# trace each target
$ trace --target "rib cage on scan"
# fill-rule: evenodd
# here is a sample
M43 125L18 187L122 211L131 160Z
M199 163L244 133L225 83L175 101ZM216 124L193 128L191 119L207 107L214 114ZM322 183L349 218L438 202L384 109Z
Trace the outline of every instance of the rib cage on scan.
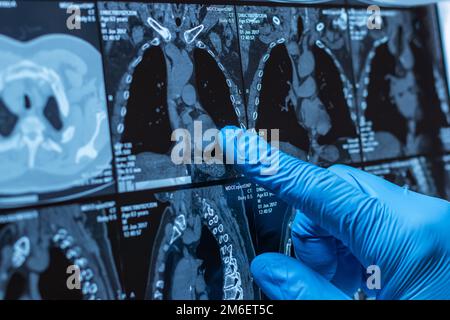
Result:
M248 89L247 94L249 127L264 128L278 125L280 129L280 147L286 151L311 162L325 165L337 162L360 162L360 151L357 133L357 112L353 95L350 43L347 37L347 15L345 9L330 9L287 7L247 7L237 7L241 36L241 51L245 85ZM278 81L273 87L265 82Z
M154 243L146 295L147 299L184 299L188 300L205 299L220 299L231 300L254 299L258 296L251 279L249 265L255 253L252 246L243 202L236 198L230 199L227 195L223 186L215 186L206 188L178 191L171 193L160 194L159 198L170 203L163 214L163 218ZM200 246L203 250L197 251Z
M429 15L432 10L423 9L401 10L382 10L381 16L382 28L368 32L364 22L365 9L349 9L350 25L350 34L352 43L357 99L361 117L360 122L364 158L369 161L406 156L412 156L435 152L447 147L445 128L449 126L448 99L445 89L440 62L434 52L439 45L433 32L433 17ZM425 111L422 106L428 106Z
M0 221L0 299L88 299L92 300L105 299L120 299L121 291L119 277L114 258L109 226L100 220L108 221L114 214L115 206L113 202L101 204L71 205L28 211L21 211L1 216ZM71 265L76 266L80 272L80 290L70 290L67 285L67 268Z
M169 156L173 143L166 129L187 129L194 138L194 121L201 121L203 132L210 128L222 127L227 124L246 126L245 113L241 95L242 87L240 75L237 42L237 32L233 16L234 6L211 6L192 4L157 4L117 3L99 2L101 22L110 28L103 30L107 64L108 81L107 88L112 110L112 128L118 166L120 191L131 191L228 177L236 174L221 165L191 165L189 168L173 164ZM147 90L154 90L161 99L153 102L140 100L133 97L133 83L142 64L148 64L147 71L142 76L141 83L151 83ZM164 148L153 150L132 150L144 140L150 145L169 146L168 151ZM147 52L156 48L162 52L164 62L159 59L149 61L145 59ZM128 30L123 35L117 36L107 32L120 28ZM135 123L140 123L136 115L144 115L140 130L133 127ZM190 143L191 151L195 149L204 150L205 145ZM156 75L149 70L158 70L164 63L167 69ZM211 66L213 74L204 75L204 66ZM156 125L165 128L163 132L152 133L159 131L151 128ZM121 22L115 20L119 15ZM151 80L145 82L145 76ZM145 92L145 85L140 91ZM219 99L222 106L218 108ZM132 130L137 134L129 134Z
M89 193L110 192L113 179L111 169L112 156L107 115L102 64L99 49L97 26L91 22L84 24L85 34L71 34L65 25L66 12L54 2L20 2L13 7L0 10L0 110L0 206L16 206L25 202L64 199L78 197ZM54 16L53 23L48 24L44 17L50 13ZM27 12L34 12L36 19L25 19ZM88 11L83 9L83 15Z

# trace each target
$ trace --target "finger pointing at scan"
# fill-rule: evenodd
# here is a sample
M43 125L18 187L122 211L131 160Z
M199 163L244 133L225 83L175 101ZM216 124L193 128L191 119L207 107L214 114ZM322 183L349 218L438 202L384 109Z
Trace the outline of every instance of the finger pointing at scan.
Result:
M219 142L228 163L234 161L236 168L255 182L269 189L283 200L297 208L317 224L347 245L352 252L365 264L375 260L384 243L376 240L390 238L380 236L388 230L392 217L391 213L377 198L369 196L333 172L294 158L272 147L262 138L253 131L246 131L233 127L225 127L220 133Z

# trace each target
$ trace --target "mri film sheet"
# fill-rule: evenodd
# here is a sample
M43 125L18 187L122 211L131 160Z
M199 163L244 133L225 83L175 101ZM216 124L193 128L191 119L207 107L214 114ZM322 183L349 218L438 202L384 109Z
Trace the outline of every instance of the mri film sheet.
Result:
M95 6L91 3L80 4L81 23L80 30L69 30L66 24L67 17L66 4L57 2L46 2L22 1L9 8L4 2L0 10L0 186L0 207L15 206L29 202L61 200L94 194L102 194L115 192L111 166L112 156L101 56L99 50L98 29L95 20Z
M249 127L260 129L280 129L280 149L316 164L327 165L335 162L356 163L361 161L361 155L357 129L358 119L353 94L353 75L351 63L350 44L347 29L347 12L343 9L303 7L268 7L238 6L238 24L240 39L241 56L247 102L247 110Z
M239 61L237 33L233 6L211 6L192 4L159 4L113 3L99 3L106 66L108 98L110 103L112 132L120 191L142 190L232 177L236 174L224 165L207 165L202 161L194 161L194 156L199 151L202 159L202 151L215 144L215 136L207 138L207 129L221 128L227 125L245 126L246 121L241 86L242 78ZM180 155L188 160L176 165L171 157L173 148L181 144L184 148ZM182 141L176 136L171 140L173 130L182 131L189 136ZM200 138L194 140L194 135ZM179 157L180 152L174 154Z
M349 9L350 36L352 41L354 68L356 83L356 99L359 107L361 132L364 158L369 161L408 156L414 156L441 152L449 147L449 128L448 96L442 62L441 48L438 36L434 6L415 9L403 10L381 10L381 29L367 29L367 9Z
M46 300L61 299L88 299L93 300L102 299L119 299L122 294L117 264L118 240L118 228L115 202L105 202L103 203L90 203L52 207L35 210L14 212L0 216L0 299L42 299Z
M135 237L136 245L146 251L151 248L149 272L140 281L134 281L139 287L144 279L148 279L144 299L193 300L221 299L226 300L259 299L259 293L250 276L250 263L255 256L245 210L244 196L242 190L231 190L224 186L212 186L208 187L156 194L154 202L158 206L148 205L149 216L134 221L151 226L143 230L141 236L151 240L143 247L139 237ZM136 262L129 267L138 268ZM136 259L141 259L136 252ZM129 273L134 271L127 269Z

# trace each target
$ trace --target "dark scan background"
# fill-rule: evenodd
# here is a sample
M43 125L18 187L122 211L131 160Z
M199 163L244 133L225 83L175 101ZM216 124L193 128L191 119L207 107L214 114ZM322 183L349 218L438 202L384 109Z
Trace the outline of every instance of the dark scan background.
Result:
M117 143L130 143L130 155L154 154L138 158L143 174L135 181L190 176L192 182L133 191L133 187L120 188L116 193L51 204L32 205L0 212L0 298L14 299L23 298L112 299L197 298L222 298L226 267L217 230L211 210L216 214L235 249L234 255L240 268L245 299L264 298L250 278L248 262L257 254L274 251L292 254L289 226L295 211L268 190L248 181L229 168L196 166L178 168L167 166L167 156L173 145L170 138L172 127L168 97L174 75L169 72L177 51L183 53L178 61L178 79L189 73L189 82L196 91L197 101L190 101L190 113L180 98L175 102L181 125L189 128L193 119L207 119L208 125L220 128L229 124L268 129L280 128L281 150L324 167L341 163L364 169L397 184L425 194L450 199L450 148L447 80L443 71L444 65L434 7L423 9L389 9L384 17L385 29L366 32L360 21L367 9L354 3L344 9L338 7L348 1L336 1L326 5L269 4L269 0L235 4L229 1L233 15L226 28L219 24L200 37L210 48L224 44L216 61L207 51L188 47L177 38L174 49L170 44L154 45L142 51L142 45L155 38L155 33L142 22L148 15L160 13L131 4L99 3L98 9L137 8L141 16L133 16L125 25L128 39L116 42L106 41L99 30L84 30L83 38L100 45L103 57L112 147ZM64 289L64 269L73 258L71 248L88 261L87 267L95 272L82 291L72 292ZM232 111L226 79L232 79L235 85L233 93L240 101L240 117ZM6 135L13 119L0 104L0 133ZM50 100L44 111L55 128L61 126ZM117 186L119 175L128 180L127 172L121 172L116 152L114 167ZM56 20L48 19L47 26L34 29L34 34L49 32ZM263 14L257 22L245 23L240 20L253 13ZM171 31L181 33L180 20L171 21ZM205 6L185 3L201 11L200 18L206 18ZM143 59L131 70L129 66L137 54ZM69 231L63 240L57 237L61 227ZM1 20L0 25L14 26L15 21ZM214 108L222 99L227 99L224 108ZM253 41L245 37L253 31L257 32ZM132 81L124 87L128 73L133 75ZM134 106L123 115L121 106ZM4 33L20 31L9 26ZM120 97L129 90L127 102ZM217 62L222 61L226 71L222 71ZM118 129L121 122L126 129L121 133ZM172 244L168 242L182 230ZM189 284L197 288L188 293ZM62 241L69 236L70 245Z

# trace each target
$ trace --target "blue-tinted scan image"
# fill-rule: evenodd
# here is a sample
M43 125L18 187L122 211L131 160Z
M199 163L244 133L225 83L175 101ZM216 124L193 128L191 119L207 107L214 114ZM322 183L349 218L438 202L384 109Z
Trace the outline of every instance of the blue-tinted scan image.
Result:
M207 130L232 125L245 127L246 121L242 92L242 79L239 58L238 35L233 5L216 5L153 3L144 4L129 2L99 2L99 11L103 39L107 90L111 113L111 129L116 161L119 192L142 190L235 177L235 172L222 165L206 165L202 163L175 165L170 157L175 144L172 133L175 129L185 129L193 138L198 124L201 136ZM188 149L193 153L204 149L213 142L213 138L203 141L190 141Z
M230 185L199 188L158 193L154 195L142 197L127 197L120 206L120 215L123 232L121 244L125 285L127 297L141 299L170 300L237 300L258 299L259 293L252 279L250 271L250 263L255 254L247 218L250 212L246 212L244 190L236 183Z
M280 149L315 164L326 165L338 162L345 163L356 163L361 161L357 127L358 117L353 92L353 81L350 40L347 31L347 13L344 8L334 7L327 8L309 7L285 7L238 6L237 11L237 21L239 25L241 58L247 97L248 127L259 129L280 129Z
M112 156L109 135L109 128L101 57L95 35L97 31L94 22L82 23L81 28L89 29L92 34L83 38L84 34L71 33L66 24L67 14L65 8L56 2L23 2L12 8L1 8L0 13L0 177L0 206L13 205L23 202L84 195L106 189L112 185L111 166ZM94 11L85 10L81 12L87 17L95 18ZM26 21L31 12L34 16ZM15 28L10 28L10 23L14 23Z

